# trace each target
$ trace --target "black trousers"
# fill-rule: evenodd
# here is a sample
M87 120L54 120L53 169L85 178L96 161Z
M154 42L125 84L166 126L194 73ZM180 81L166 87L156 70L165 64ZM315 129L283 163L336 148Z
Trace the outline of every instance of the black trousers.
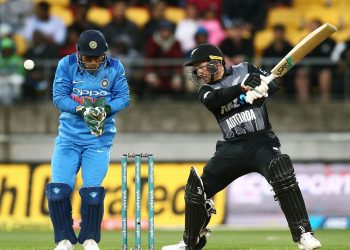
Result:
M236 179L249 173L256 172L264 176L268 182L270 181L269 167L271 160L281 154L280 149L280 143L278 137L271 131L269 131L246 138L233 141L218 141L216 145L216 151L213 157L208 161L203 170L202 179L207 198L210 198L223 189Z

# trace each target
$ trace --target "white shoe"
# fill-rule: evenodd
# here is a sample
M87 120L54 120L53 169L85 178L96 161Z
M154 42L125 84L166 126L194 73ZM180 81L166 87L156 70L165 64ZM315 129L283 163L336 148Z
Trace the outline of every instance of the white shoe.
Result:
M74 244L73 246L69 240L63 240L59 242L58 243L54 250L74 250Z
M182 239L178 244L165 246L160 249L162 250L184 250L186 249L186 245Z
M98 245L95 240L91 239L87 239L89 240L85 240L83 244L82 244L84 248L84 250L100 250L98 246Z
M321 244L320 241L315 238L310 232L306 232L301 235L298 245L300 250L316 250L321 248Z

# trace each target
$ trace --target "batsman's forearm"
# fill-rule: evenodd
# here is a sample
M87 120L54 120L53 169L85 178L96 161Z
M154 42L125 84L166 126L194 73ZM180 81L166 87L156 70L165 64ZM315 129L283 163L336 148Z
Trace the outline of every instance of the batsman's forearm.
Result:
M241 87L238 83L238 85L220 89L210 91L209 93L203 93L203 98L202 102L206 105L206 107L210 109L219 107L228 103L237 98L243 93L241 89Z

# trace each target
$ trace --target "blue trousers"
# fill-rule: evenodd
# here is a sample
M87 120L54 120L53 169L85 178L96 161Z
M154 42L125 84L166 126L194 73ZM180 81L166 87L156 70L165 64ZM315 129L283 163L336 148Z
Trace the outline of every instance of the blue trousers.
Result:
M55 142L55 146L51 162L52 180L53 183L67 183L73 190L75 184L76 176L81 166L82 171L83 187L101 186L107 172L110 160L110 145L106 146L89 145L81 146L64 139L57 137Z

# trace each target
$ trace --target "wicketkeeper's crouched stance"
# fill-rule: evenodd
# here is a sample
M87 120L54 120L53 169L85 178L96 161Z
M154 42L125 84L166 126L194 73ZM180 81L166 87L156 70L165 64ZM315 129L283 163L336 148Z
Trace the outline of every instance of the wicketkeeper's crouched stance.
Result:
M225 63L223 55L219 48L209 44L202 44L192 52L191 60L186 66L192 66L192 73L194 81L200 85L199 92L199 99L215 117L223 133L224 141L217 141L215 154L204 167L202 176L198 175L196 169L192 166L185 190L185 228L182 241L178 244L163 247L162 250L179 250L183 249L194 250L203 249L206 244L207 226L212 215L215 211L211 198L217 193L226 187L237 178L252 172L257 172L264 176L271 185L275 193L275 200L279 202L287 220L292 236L293 241L298 243L299 249L310 250L319 249L322 244L314 237L302 195L297 182L293 166L289 156L281 153L279 140L272 130L268 118L264 100L278 90L278 86L274 82L266 83L261 75L267 76L265 72L248 63L242 63L228 68L224 67Z
M52 182L46 185L46 193L48 200L49 211L54 230L54 237L56 245L55 250L72 250L77 242L83 245L85 250L99 250L98 244L101 238L101 224L103 216L104 200L106 190L101 185L106 175L110 160L110 149L116 133L114 118L115 114L126 108L130 101L129 90L124 69L119 60L113 59L106 55L108 46L102 33L96 30L88 30L81 33L77 46L77 53L69 55L60 60L57 68L53 86L53 103L61 112L59 120L59 133L56 139L51 163L52 171ZM76 175L81 167L82 172L83 186L79 191L81 199L81 215L80 232L78 238L72 228L73 223L71 201L71 194L74 188Z

